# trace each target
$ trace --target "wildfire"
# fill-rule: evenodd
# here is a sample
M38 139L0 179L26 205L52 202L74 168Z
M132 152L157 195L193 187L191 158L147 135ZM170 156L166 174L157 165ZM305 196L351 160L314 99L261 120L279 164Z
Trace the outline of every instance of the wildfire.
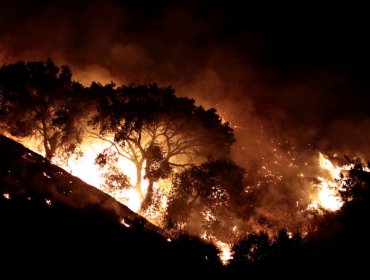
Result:
M94 139L93 141L87 140L80 146L81 155L73 156L66 161L61 157L56 156L53 160L53 163L64 169L89 184L105 192L113 197L118 201L124 204L135 212L139 212L141 205L141 199L137 191L132 188L127 188L111 190L104 187L104 175L108 171L94 163L98 154L109 148L109 143L102 140ZM115 166L126 175L131 185L136 184L136 169L134 164L125 158L120 157ZM20 142L30 149L40 154L44 154L44 152L41 144L42 142L40 138L35 136L19 139L11 138ZM145 178L142 178L142 190L144 194L148 184ZM142 174L146 174L143 171Z
M84 141L80 147L81 155L73 156L63 163L63 159L56 157L53 162L91 185L107 193L128 207L135 212L139 212L141 208L142 198L135 188L126 187L124 188L120 187L119 183L107 186L105 183L106 175L110 171L105 167L99 166L96 162L97 156L112 145L107 141L96 139ZM330 211L337 211L342 207L343 202L339 193L341 189L343 180L346 180L346 172L352 168L354 164L349 164L341 166L330 161L328 157L319 152L318 160L321 171L314 186L317 191L307 209L319 210L324 209ZM145 212L139 213L158 226L160 226L167 207L167 202L172 186L170 180L161 180L153 184L153 190L155 194L153 204ZM210 232L204 232L200 237L211 242L220 250L219 256L223 264L226 265L233 258L232 243L224 242L216 238ZM135 164L123 157L119 157L114 164L118 171L126 175L131 186L135 186L137 178L137 172ZM40 148L40 140L34 137L27 139L23 139L22 143L31 149L43 155L42 148ZM207 223L211 223L217 219L210 209L205 208L201 215ZM141 184L142 192L145 196L149 183L144 177L145 173L143 169L142 173ZM126 227L131 227L123 218L120 223ZM6 199L10 198L9 194L2 194ZM46 199L45 204L51 205L51 201ZM305 174L301 173L297 175L303 178ZM231 231L236 232L235 225ZM49 177L45 173L44 176Z
M72 175L78 177L87 183L96 187L100 187L103 183L103 179L101 175L101 171L98 166L94 164L96 156L100 150L104 150L104 146L96 145L92 145L89 147L84 147L82 156L78 158L73 158L69 159L67 164L64 166L64 169L69 169Z
M316 185L318 188L317 198L314 202L309 205L309 209L317 209L321 207L327 210L334 211L336 211L340 209L343 204L343 202L338 193L336 189L336 185L331 182L326 180L323 178L319 177L319 180L321 180L320 184Z
M165 211L167 207L167 196L170 190L169 183L165 180L161 180L160 184L155 182L153 185L153 190L156 195L157 203L151 206L144 212L140 212L141 209L142 199L137 191L133 188L122 188L118 185L111 184L110 186L106 186L104 176L110 171L106 168L95 164L95 160L98 154L110 147L110 143L97 139L92 140L94 141L86 142L81 146L82 155L79 157L71 157L66 164L58 164L63 168L70 171L72 175L78 177L84 181L108 194L113 197L118 201L130 208L134 212L139 213L157 226L161 226ZM121 172L126 175L131 186L135 186L137 179L137 173L136 166L129 160L123 157L120 157L115 163L115 167ZM146 194L149 182L145 177L145 164L143 167L141 181L141 189L143 194Z
M219 250L220 252L218 255L223 265L227 265L232 258L233 260L233 256L232 245L234 244L223 242L219 240L213 236L204 231L202 235L201 236L202 239L212 242Z
M333 179L339 180L340 179L340 175L344 170L348 170L353 166L351 165L345 165L341 167L337 166L336 166L326 157L321 153L319 153L319 159L320 167L325 170L329 172Z
M231 244L220 241L217 241L216 244L215 244L220 251L219 258L220 256L221 262L225 265L227 265L231 259L233 259L232 253L233 254L232 250L232 246Z
M351 169L353 165L336 166L326 157L321 153L319 153L319 162L321 169L329 175L327 179L321 176L317 177L319 183L314 185L318 188L317 198L309 205L309 209L315 209L322 208L331 211L337 211L342 207L343 203L338 191L341 187L341 175L345 171Z
M137 191L133 188L121 188L118 183L105 184L105 177L110 171L105 167L101 167L95 163L96 157L106 149L111 147L110 142L99 139L92 139L86 138L80 147L81 154L74 155L66 160L62 157L57 156L53 158L52 162L62 168L91 185L99 189L113 197L136 213L140 212L142 199ZM161 225L167 205L168 195L171 189L170 182L161 179L162 182L154 183L153 190L156 194L156 205L148 208L145 212L139 213L158 226ZM121 172L126 175L131 186L135 186L137 179L137 172L135 164L123 157L119 157L114 166ZM32 150L40 154L45 154L41 145L42 141L39 137L34 136L21 139L13 139L20 142ZM141 186L141 191L145 196L149 182L145 177L145 164L142 171Z
M218 255L221 261L226 266L233 257L232 245L231 243L227 243L220 240L219 240L211 234L206 231L205 230L201 236L201 238L202 238L211 242L221 251ZM214 215L210 209L205 209L202 213L204 217L204 219L208 222L215 221L216 219L215 215ZM232 229L233 233L237 229L235 225Z
M163 224L164 213L166 212L168 202L168 198L170 194L172 186L171 181L169 180L161 180L158 182L153 184L153 190L155 194L153 200L152 205L150 205L148 209L143 213L139 213L142 215L152 222L153 223L158 226L162 226Z
M109 147L109 144L103 141L95 140L94 141L85 143L81 146L82 156L70 158L67 163L61 166L63 168L70 171L72 175L78 177L89 184L98 188L107 193L119 201L127 206L133 211L139 211L141 204L141 200L137 192L131 188L115 189L111 190L104 187L104 175L107 171L106 168L98 166L95 162L97 155ZM136 170L134 164L125 158L120 157L116 164L117 168L128 177L131 185L136 184ZM141 179L145 182L144 178Z
M222 240L217 240L217 238L209 234L208 234L205 230L201 236L202 239L212 242L220 251L220 252L218 255L223 265L227 265L229 262L233 257L233 253L232 246L233 244L220 241Z

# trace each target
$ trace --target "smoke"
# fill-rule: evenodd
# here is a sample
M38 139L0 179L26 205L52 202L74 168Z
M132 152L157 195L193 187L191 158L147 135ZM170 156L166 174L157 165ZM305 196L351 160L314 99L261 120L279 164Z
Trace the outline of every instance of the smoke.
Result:
M361 22L340 23L340 17L333 16L326 21L327 14L320 15L315 23L301 14L269 13L265 10L243 9L236 4L226 4L221 1L191 1L187 4L170 3L166 1L156 1L150 4L139 1L79 1L48 2L40 0L28 3L1 0L0 11L0 63L9 63L21 60L43 60L51 56L58 64L67 64L71 66L75 79L87 85L93 81L135 84L155 82L163 86L170 85L175 88L178 95L195 98L197 103L207 108L215 107L223 118L230 122L235 131L237 142L233 150L233 158L247 170L247 182L265 189L256 205L256 213L249 219L254 220L268 218L283 227L293 214L298 222L297 204L305 205L308 201L302 201L313 190L309 180L318 172L317 152L360 157L364 159L370 158L370 133L368 129L370 123L368 86L365 82L370 70L364 66L369 60L367 44L361 38Z

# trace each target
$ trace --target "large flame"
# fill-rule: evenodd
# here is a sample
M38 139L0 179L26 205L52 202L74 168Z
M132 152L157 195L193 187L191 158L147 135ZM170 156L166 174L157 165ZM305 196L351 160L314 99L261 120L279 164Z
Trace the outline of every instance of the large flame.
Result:
M325 156L321 153L319 153L319 163L321 168L327 171L328 171L332 178L338 180L341 178L340 175L344 170L348 170L353 166L351 165L345 165L341 167L337 166L336 166Z
M136 212L140 212L141 205L142 201L140 196L134 188L106 188L104 183L106 174L108 170L94 163L98 154L110 147L109 142L99 139L90 139L83 142L80 148L81 152L81 156L73 156L65 162L59 161L57 156L53 162L91 185L96 187L107 193ZM341 166L332 162L329 158L321 153L319 153L318 160L321 171L314 185L316 191L312 198L312 202L307 209L335 211L339 210L343 204L339 191L346 177L346 172L352 168L354 164L343 165ZM172 187L171 182L167 180L162 180L154 184L153 190L156 195L154 203L145 212L139 213L158 226L160 226L166 210L168 197ZM220 251L219 256L223 264L227 264L232 258L232 243L225 240L220 240L216 238L209 232L204 232L201 237L213 243ZM120 157L116 162L116 168L121 172L126 175L132 187L136 184L137 171L135 165L127 159ZM34 137L26 139L22 139L21 142L31 149L42 154L42 148L40 148L41 140ZM205 221L209 223L217 219L210 209L206 209L202 214ZM148 185L148 181L144 177L145 172L142 169L142 191L145 196ZM120 223L127 226L123 219Z
M110 195L120 202L128 207L134 212L138 212L157 226L161 226L167 206L168 196L171 189L170 182L166 180L162 180L158 183L154 183L153 190L156 195L156 205L148 208L145 212L140 213L142 199L138 193L134 188L107 188L105 184L105 176L108 172L107 168L99 166L95 162L96 157L106 149L111 147L110 142L102 139L90 138L86 137L79 148L81 155L74 155L66 160L58 156L52 159L53 163L64 169L80 179ZM137 179L137 172L135 164L129 160L123 157L119 157L114 166L121 172L126 175L131 186L135 186ZM38 137L34 136L21 139L13 139L20 142L32 150L40 154L44 154L42 146L42 140ZM145 164L142 169L141 190L144 195L146 194L149 182L145 177Z
M219 249L219 253L218 255L223 265L227 265L233 257L233 252L232 248L233 244L231 243L227 243L217 239L216 237L206 231L205 230L201 236L201 238L208 241L212 243Z
M229 243L222 241L218 239L209 232L205 231L202 232L201 238L210 242L211 242L218 248L220 252L218 255L223 265L227 265L233 257L233 253L232 248L233 244L231 242ZM202 214L206 222L211 222L216 220L216 217L209 208L205 208ZM235 225L231 230L235 233L237 229Z
M233 260L233 257L232 244L223 242L221 241L217 241L216 244L215 244L220 251L219 257L220 257L221 262L225 265L227 265L232 258Z
M343 177L343 172L349 170L354 166L352 164L341 166L337 166L333 163L325 156L321 153L319 153L319 163L321 168L327 176L326 177L320 176L317 177L319 183L315 184L318 190L317 195L314 201L309 205L309 209L317 209L322 208L326 210L332 211L336 211L340 209L343 205L343 201L338 191L341 189L341 181L344 179L341 177L341 173Z
M105 175L107 171L105 168L95 164L95 160L98 154L111 146L107 141L96 139L85 139L80 148L81 154L72 156L66 162L62 157L56 156L53 158L52 162L62 168L91 185L105 192L113 197L118 201L124 204L135 212L139 212L142 202L140 196L134 188L128 188L112 190L104 187ZM122 157L120 157L116 163L116 167L126 175L131 185L136 185L136 167L132 162ZM20 139L11 138L20 142L30 149L38 153L43 155L44 153L41 143L43 142L39 137L33 136ZM147 180L144 177L145 172L142 172L142 191L145 195L148 184Z
M95 160L98 154L109 148L109 144L103 141L95 140L92 142L85 143L81 146L82 156L78 157L73 157L69 159L67 164L60 166L63 168L70 171L72 175L80 178L91 185L98 188L112 196L117 200L129 207L133 211L137 212L140 210L141 200L137 191L132 188L127 188L115 190L112 190L104 188L104 175L107 170L95 164ZM132 162L122 157L120 157L115 166L124 174L128 177L131 185L136 185L136 167ZM147 187L147 181L142 177L143 185Z
M67 164L60 166L63 168L70 171L73 175L78 177L115 198L115 199L128 207L133 211L140 214L157 226L161 226L165 215L164 214L167 208L168 196L170 189L169 182L165 180L153 184L153 190L155 194L156 201L155 205L150 206L145 212L140 212L141 209L142 199L137 191L133 188L106 188L104 185L104 176L107 172L106 168L99 167L95 162L96 156L111 145L105 141L97 139L94 139L94 141L85 143L81 146L82 156L69 159ZM131 186L135 185L137 180L136 173L137 172L135 164L129 160L123 157L119 157L118 161L115 164L120 171L127 176ZM145 164L143 167L141 181L141 190L144 195L146 194L149 183L145 177Z

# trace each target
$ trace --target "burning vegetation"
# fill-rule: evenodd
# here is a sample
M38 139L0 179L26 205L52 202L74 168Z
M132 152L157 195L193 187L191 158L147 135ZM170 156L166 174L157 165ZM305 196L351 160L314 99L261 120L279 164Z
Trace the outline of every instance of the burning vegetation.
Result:
M295 157L288 148L275 149L270 161L264 158L256 172L251 166L243 167L234 161L231 152L235 139L233 126L222 118L214 108L207 109L197 105L193 99L176 96L172 88L161 88L156 85L122 86L94 83L87 87L73 80L71 70L66 66L58 67L49 59L44 62L19 63L3 66L0 70L0 119L2 133L22 143L29 148L41 154L48 160L113 197L164 230L169 235L176 237L181 231L198 236L215 244L220 250L219 256L225 264L233 257L233 245L246 235L262 242L272 236L298 241L299 237L293 233L300 231L305 235L316 226L317 220L326 213L338 211L346 200L352 199L347 195L350 171L358 166L361 162L348 159L346 164L335 156L333 160L318 151L312 151L311 158L307 162ZM248 254L238 249L234 253L253 259L253 252L261 249L247 243ZM120 223L129 229L129 225L123 218ZM279 151L289 151L285 159ZM4 192L3 197L10 200L9 194ZM52 205L52 201L48 199L44 203ZM278 172L275 167L283 165ZM295 187L294 195L290 192ZM364 166L363 171L369 172Z

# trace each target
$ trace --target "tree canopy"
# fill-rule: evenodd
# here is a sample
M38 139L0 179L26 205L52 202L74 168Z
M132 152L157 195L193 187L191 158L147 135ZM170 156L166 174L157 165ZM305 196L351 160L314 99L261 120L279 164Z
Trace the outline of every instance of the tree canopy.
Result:
M231 146L235 141L232 129L228 123L224 123L214 109L207 110L200 106L196 106L194 99L176 97L172 88L161 88L154 84L139 86L122 86L113 91L98 105L97 113L91 122L96 129L95 135L110 141L118 156L124 157L134 163L137 171L137 175L135 188L142 198L145 198L141 188L142 173L145 169L145 175L149 182L149 188L147 194L149 201L152 191L153 183L161 178L166 178L174 171L184 170L210 159L217 159L225 157L229 154Z
M97 155L95 163L104 169L105 188L112 191L130 187L136 190L142 202L142 211L154 205L155 193L155 183L162 179L172 182L173 190L169 192L169 210L168 221L174 223L187 219L190 211L207 211L197 206L202 203L214 215L227 216L235 205L245 210L246 195L244 191L244 171L229 159L230 150L235 140L232 127L219 116L214 108L206 109L196 104L194 99L175 96L175 90L170 87L160 87L156 84L142 85L117 86L113 83L104 85L94 82L87 88L72 79L72 73L68 66L57 67L50 58L48 61L22 62L1 67L0 72L0 122L3 130L18 138L34 136L41 140L45 157L49 160L60 154L68 159L76 150L85 138L95 138L106 143L108 147ZM132 183L117 163L122 158L135 164L136 174L136 181ZM229 228L229 224L222 226L209 222L213 228ZM148 181L147 190L143 190L143 177ZM184 209L175 211L177 206Z
M15 64L3 66L0 70L0 118L4 130L17 137L38 136L43 139L42 143L46 159L51 160L58 151L71 155L81 140L80 130L76 121L82 112L77 109L75 97L75 84L72 80L72 74L68 66L57 67L50 59L44 62L30 62L26 63L22 62Z
M195 232L190 228L192 224L199 223L199 217L192 215L196 212L203 214L203 224L194 231L198 234L202 234L202 232L211 233L215 236L222 238L233 236L234 221L242 217L246 218L252 213L250 207L254 198L254 194L245 192L244 170L232 161L223 159L223 160L208 161L198 166L195 166L175 176L173 182L173 186L170 197L167 213L167 226L171 228L181 227L185 224L188 230Z

